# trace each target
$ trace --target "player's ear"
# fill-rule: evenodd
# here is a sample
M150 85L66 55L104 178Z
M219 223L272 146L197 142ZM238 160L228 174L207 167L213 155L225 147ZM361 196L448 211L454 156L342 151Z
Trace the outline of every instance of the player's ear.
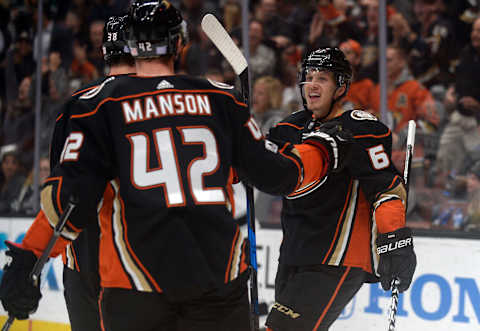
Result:
M334 98L336 99L341 96L345 92L346 88L346 86L344 85L340 86L342 87L337 88L334 94Z

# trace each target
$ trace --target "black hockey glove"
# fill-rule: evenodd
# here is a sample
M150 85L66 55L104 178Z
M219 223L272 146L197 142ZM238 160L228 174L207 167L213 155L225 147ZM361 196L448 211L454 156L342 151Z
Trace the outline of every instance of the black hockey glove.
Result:
M416 256L413 247L413 241L410 227L404 227L392 232L378 235L376 242L377 246L377 252L380 257L378 268L377 270L380 277L382 288L387 291L391 289L392 279L397 278L400 282L398 286L399 293L409 289L416 266Z
M319 143L326 147L328 151L330 160L329 165L329 171L336 172L340 172L346 165L349 162L351 145L353 141L353 134L348 130L343 128L340 122L336 121L332 121L320 125L310 132L303 133L302 138L302 142L308 144L316 145Z
M38 307L39 301L41 297L40 288L40 279L35 287L30 275L37 258L32 251L26 250L7 241L5 242L9 249L6 253L10 260L4 267L2 279L0 285L0 299L4 308L9 314L17 319L27 319L29 315L35 312Z

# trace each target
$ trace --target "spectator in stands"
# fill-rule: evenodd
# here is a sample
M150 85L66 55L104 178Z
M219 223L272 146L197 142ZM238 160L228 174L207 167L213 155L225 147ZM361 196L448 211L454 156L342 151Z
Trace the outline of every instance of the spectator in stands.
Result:
M73 49L74 57L70 69L70 78L72 79L79 80L79 86L90 82L99 77L96 67L88 60L87 55L87 43L80 38L76 38L73 44ZM71 90L76 90L75 88Z
M34 123L34 114L30 97L31 83L31 77L25 77L19 87L19 91L17 99L7 105L7 110L2 125L2 144L7 145L16 144L21 162L21 163L27 167L31 166L33 159Z
M211 69L221 69L221 64L224 58L203 31L200 26L190 26L189 36L187 45L183 48L182 52L177 62L177 69L181 70L187 74L195 76L203 76Z
M268 134L269 129L274 126L280 121L287 116L286 112L280 108L282 104L282 93L283 87L280 81L276 78L269 76L262 76L255 81L253 91L252 114L259 125L261 130L264 135ZM256 215L256 219L262 223L280 223L280 218L276 219L272 218L272 208L281 204L281 198L279 197L262 192L257 192L255 201Z
M95 20L90 24L89 35L89 46L87 50L87 55L88 61L94 65L99 75L104 75L104 68L105 64L103 58L102 48L103 36L104 21L99 20Z
M249 27L249 44L250 56L249 63L252 81L254 81L261 76L267 76L265 75L273 76L275 75L276 61L276 56L273 50L265 45L263 42L264 37L263 30L263 26L259 20L251 20Z
M337 1L325 0L320 0L316 2L316 12L313 17L311 22L308 41L305 52L306 53L323 46L337 46L344 40L351 38L358 39L360 31L355 28L355 23L348 18L346 11L349 7Z
M72 56L72 44L73 40L71 31L59 22L54 21L58 9L53 1L43 1L43 14L42 21L43 25L42 36L42 53L39 57L37 53L38 51L37 45L39 40L38 33L35 34L33 51L35 60L47 57L53 52L58 52L63 60L63 65L65 69L69 67ZM27 0L31 11L33 12L34 24L33 26L36 28L36 22L38 18L37 5L37 0Z
M469 171L467 175L467 181L468 203L466 213L465 230L470 231L480 231L480 161L477 161L472 167Z
M253 92L252 113L255 119L260 126L262 132L265 136L271 127L272 127L286 116L285 110L281 109L283 87L281 83L278 79L271 76L262 76L255 81L253 88Z
M34 73L36 64L33 58L32 41L32 36L27 30L21 30L15 36L15 41L12 48L8 52L6 58L6 62L5 77L1 77L7 82L6 87L6 94L8 102L13 103L17 97L19 92L18 90L20 84L26 77L30 77Z
M223 12L223 18L224 26L227 32L231 33L234 29L240 27L241 23L241 16L242 10L241 6L239 2L235 0L227 0L224 5Z
M362 47L358 42L352 39L348 39L348 40L340 44L339 48L340 48L351 65L353 70L353 79L349 90L347 94L342 100L344 109L356 109L369 110L371 107L370 102L371 94L373 91L375 85L370 78L363 76L363 74L360 67L362 54Z
M406 128L408 121L413 120L417 121L421 129L427 132L434 132L439 121L439 119L433 98L430 92L417 81L412 75L409 70L404 50L398 47L390 46L386 49L387 67L387 91L388 95L387 104L388 109L392 117L391 119L382 119L397 133ZM372 93L371 103L373 111L380 116L380 87L377 83Z
M480 18L477 18L474 22L471 33L471 42L461 52L458 65L456 68L456 75L455 86L451 86L448 91L444 102L447 109L454 109L449 118L449 120L440 138L439 146L436 163L436 171L439 177L445 176L453 170L457 172L469 167L469 158L480 159L480 134L478 124L478 120L480 117L480 88L477 83L480 72Z
M110 16L117 16L121 15L126 12L129 5L132 1L128 0L94 0L92 1L85 1L89 9L88 22L102 21L106 21ZM78 0L74 2L79 2Z
M182 13L183 19L187 21L189 25L196 26L200 26L201 20L205 14L210 13L217 14L217 18L219 15L218 8L216 4L219 1L209 0L181 0L179 8Z
M60 66L61 60L59 53L55 52L52 52L49 57L42 60L42 92L41 97L42 99L40 133L40 149L42 154L48 154L50 140L58 113L59 107L68 95L69 89L69 79L64 69ZM30 98L34 101L35 89L30 89ZM32 86L35 86L36 76L33 76Z
M281 108L285 110L288 114L298 110L302 107L302 101L300 91L298 87L298 71L297 64L301 61L302 53L300 47L288 39L287 41L280 50L280 60L279 65L280 71L279 78L283 85L282 105Z
M471 41L461 53L459 58L459 62L455 71L456 77L455 82L459 105L458 107L461 114L479 119L480 117L480 87L477 83L480 71L480 18L477 18L474 22L471 33Z
M263 27L263 31L264 39L267 40L273 39L275 36L282 35L286 36L291 37L291 29L288 22L285 19L278 15L278 9L280 0L260 0L255 8L254 13L254 18L261 23Z
M416 24L410 29L406 26L404 38L405 43L404 47L408 45L411 69L417 80L429 88L435 84L439 84L447 86L453 77L452 73L450 69L453 61L456 57L458 51L456 47L453 24L446 16L442 15L443 0L414 0L413 5L413 10L416 20Z
M2 169L3 180L0 184L0 214L8 214L12 212L12 204L18 196L26 177L22 176L20 163L16 146L12 145L2 147L1 163Z
M12 204L12 212L22 215L35 215L39 212L36 208L36 203L34 193L34 173L33 168L24 182L20 191L18 195ZM41 156L39 160L39 182L40 188L43 184L43 183L48 177L50 173L50 162L48 156Z

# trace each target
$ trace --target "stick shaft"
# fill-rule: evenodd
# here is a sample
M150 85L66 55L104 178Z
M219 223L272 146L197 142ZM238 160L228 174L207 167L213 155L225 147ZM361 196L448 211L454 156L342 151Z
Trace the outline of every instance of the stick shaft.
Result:
M409 178L414 149L415 137L416 125L414 120L410 120L408 124L407 143L403 178L404 180L407 197L406 198L405 207L405 211L407 211L408 200L409 182ZM392 282L392 293L389 310L389 314L388 316L389 320L388 331L395 331L396 316L399 297L398 285L399 281L396 277Z
M201 25L203 30L209 38L222 54L232 67L240 80L243 96L247 105L249 105L250 93L250 89L248 69L248 64L243 54L233 41L224 28L213 15L208 14L203 17ZM247 205L247 215L248 237L250 249L250 280L249 284L250 298L250 309L251 307L250 321L251 331L259 331L258 287L256 249L255 214L253 188L245 182Z

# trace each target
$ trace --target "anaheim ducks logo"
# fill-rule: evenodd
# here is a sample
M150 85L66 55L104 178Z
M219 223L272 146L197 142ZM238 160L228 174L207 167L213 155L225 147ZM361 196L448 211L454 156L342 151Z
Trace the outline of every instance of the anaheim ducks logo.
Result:
M378 121L377 117L376 117L372 114L368 112L360 110L353 110L351 113L351 117L356 120L371 120Z
M83 94L78 98L82 99L90 99L96 96L102 89L106 84L114 80L116 78L113 76L111 77L109 77L102 82L101 84L94 88Z

